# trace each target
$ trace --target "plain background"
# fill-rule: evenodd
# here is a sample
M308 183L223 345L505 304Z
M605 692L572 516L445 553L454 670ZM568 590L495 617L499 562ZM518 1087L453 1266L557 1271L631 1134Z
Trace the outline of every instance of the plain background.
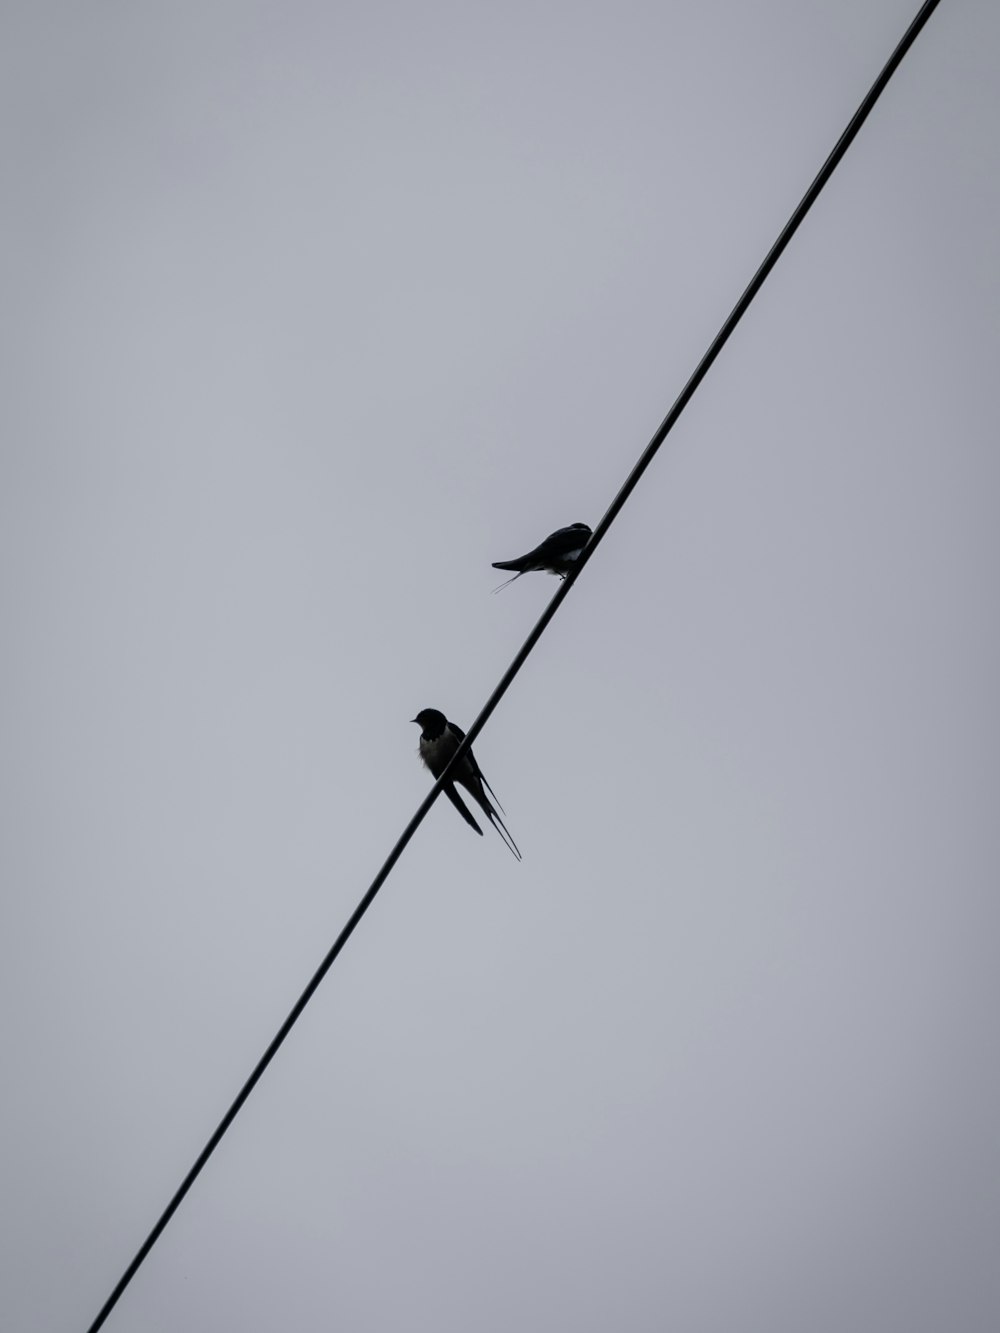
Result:
M469 723L557 586L536 575L494 597L491 566L572 520L595 524L915 12L917 0L678 0L668 3L9 4L3 19L3 394L0 402L2 1027L0 1323L6 1329L85 1329L428 789L409 718L426 705ZM439 803L107 1326L116 1330L683 1330L993 1332L1000 1322L1000 1080L997 1065L998 712L999 8L990 0L946 0L475 748L525 856L522 866Z

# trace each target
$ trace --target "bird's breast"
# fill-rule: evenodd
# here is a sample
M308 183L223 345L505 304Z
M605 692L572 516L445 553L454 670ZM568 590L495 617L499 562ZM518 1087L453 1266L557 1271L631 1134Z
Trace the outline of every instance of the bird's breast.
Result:
M439 737L433 739L421 737L419 745L419 754L425 764L435 776L439 775L450 759L457 747L457 740L446 732Z

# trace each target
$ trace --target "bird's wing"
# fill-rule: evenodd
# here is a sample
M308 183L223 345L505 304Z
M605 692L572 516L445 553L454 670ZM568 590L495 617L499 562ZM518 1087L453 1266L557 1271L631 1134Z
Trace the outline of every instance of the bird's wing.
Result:
M524 573L528 564L537 553L537 547L536 550L528 553L521 557L510 560L496 562L492 562L492 567L497 569L506 570L515 570L519 573Z
M547 555L557 557L582 548L589 540L592 535L591 530L585 525L577 525L561 529L550 535L542 545Z
M520 851L499 815L483 791L484 784L496 801L495 794L483 775L471 749L466 752L466 758L469 762L470 773L459 776L456 780L461 783L481 808L507 845L518 860L522 859ZM478 825L449 783L445 788L452 800L469 821L481 832ZM455 724L449 721L448 728L461 742L465 737L465 732ZM497 806L502 810L497 799Z
M482 837L483 831L459 795L453 783L449 782L444 785L443 791L468 824Z
M458 780L470 794L496 829L517 859L521 860L521 853L497 811L485 793L484 786L497 798L476 765L472 771L461 776Z
M508 561L494 562L492 567L507 570L516 570L522 573L526 572L539 563L544 561L551 538L547 539L522 556Z
M505 813L479 766L471 747L466 753L465 757L473 774L489 791L501 812ZM448 726L460 743L465 737L465 733L456 724L449 722ZM473 796L481 803L486 798L481 792L477 793L472 785L468 787ZM457 779L458 781L462 781L461 777Z

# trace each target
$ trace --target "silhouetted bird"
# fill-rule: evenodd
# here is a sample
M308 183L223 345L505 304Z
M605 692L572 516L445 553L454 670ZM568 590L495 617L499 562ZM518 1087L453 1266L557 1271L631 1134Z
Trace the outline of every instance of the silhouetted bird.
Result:
M496 801L495 795L481 771L470 748L464 755L443 788L444 792L465 820L482 836L482 830L456 790L455 782L467 790L503 839L517 859L521 860L520 852L484 790L484 785ZM465 733L436 709L422 709L412 721L422 727L419 745L419 755L435 778L439 777L456 751Z
M524 573L536 571L552 573L564 578L574 562L578 560L593 533L587 524L575 523L551 534L542 543L527 554L513 560L493 562L492 568L517 571L512 578L493 591L499 591Z

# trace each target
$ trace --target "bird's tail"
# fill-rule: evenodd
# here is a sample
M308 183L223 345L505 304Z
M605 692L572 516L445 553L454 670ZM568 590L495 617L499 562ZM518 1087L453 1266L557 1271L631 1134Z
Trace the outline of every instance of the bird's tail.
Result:
M527 571L519 570L513 576L492 590L494 594L500 591L521 576L521 575ZM515 567L511 562L502 562L504 563L493 564L495 568L509 569Z
M495 794L482 774L477 774L480 784L477 799L482 809L518 861L522 859L520 851L502 820L498 811L482 789L484 785L496 801ZM502 810L497 800L496 805Z
M488 817L512 853L518 861L522 861L522 856L517 846L498 813L490 806Z
M481 772L478 772L477 775L482 783L489 792L492 799L501 814L505 814L504 809L495 794L492 788Z

